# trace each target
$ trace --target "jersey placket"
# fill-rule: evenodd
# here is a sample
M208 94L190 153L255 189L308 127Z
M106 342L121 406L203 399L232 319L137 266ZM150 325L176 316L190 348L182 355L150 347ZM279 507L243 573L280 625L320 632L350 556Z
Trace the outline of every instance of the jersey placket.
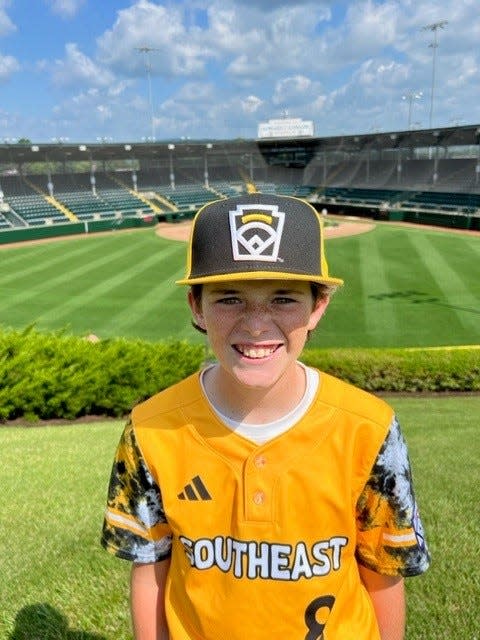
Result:
M245 520L253 522L271 522L274 518L274 469L275 465L269 463L268 453L258 449L247 458L244 470L243 481Z

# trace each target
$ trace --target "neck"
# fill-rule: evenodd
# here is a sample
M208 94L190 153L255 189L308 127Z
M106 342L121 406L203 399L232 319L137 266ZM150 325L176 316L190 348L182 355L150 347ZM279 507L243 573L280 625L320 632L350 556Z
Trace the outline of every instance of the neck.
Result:
M286 373L277 380L270 387L260 388L241 385L217 365L206 371L204 378L204 384L207 395L211 403L223 414L236 421L251 424L261 424L275 421L282 418L296 407L302 399L306 389L306 382L305 371L301 365L297 364L291 372Z

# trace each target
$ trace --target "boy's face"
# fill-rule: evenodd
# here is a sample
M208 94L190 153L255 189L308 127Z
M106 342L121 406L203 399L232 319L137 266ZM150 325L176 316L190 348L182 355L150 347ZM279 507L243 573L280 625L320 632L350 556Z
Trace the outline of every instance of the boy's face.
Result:
M288 380L291 374L293 382L296 362L305 344L309 331L314 329L322 316L329 302L328 298L314 301L309 283L300 281L236 281L203 285L201 299L196 299L189 292L189 302L196 324L206 330L212 350L224 372L230 375L232 383L259 388L270 388L281 378Z

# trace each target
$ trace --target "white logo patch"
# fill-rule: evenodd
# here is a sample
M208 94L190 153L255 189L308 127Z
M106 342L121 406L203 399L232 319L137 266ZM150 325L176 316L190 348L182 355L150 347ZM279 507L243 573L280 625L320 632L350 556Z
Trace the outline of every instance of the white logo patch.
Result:
M233 256L235 261L252 260L275 262L279 260L278 256L285 218L285 213L278 210L278 205L263 205L259 204L245 205L239 204L236 209L229 212L230 227Z

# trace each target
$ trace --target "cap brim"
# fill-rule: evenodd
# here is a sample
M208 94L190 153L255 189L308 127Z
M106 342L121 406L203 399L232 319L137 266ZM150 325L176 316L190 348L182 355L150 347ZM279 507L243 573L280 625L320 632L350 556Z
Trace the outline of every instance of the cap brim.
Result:
M300 274L265 271L253 271L251 272L242 272L226 274L220 274L205 276L199 276L191 278L184 278L175 282L179 285L187 285L204 284L221 282L244 281L271 280L302 281L312 282L332 286L342 286L345 282L341 279L328 276L322 277L318 275L308 274Z

